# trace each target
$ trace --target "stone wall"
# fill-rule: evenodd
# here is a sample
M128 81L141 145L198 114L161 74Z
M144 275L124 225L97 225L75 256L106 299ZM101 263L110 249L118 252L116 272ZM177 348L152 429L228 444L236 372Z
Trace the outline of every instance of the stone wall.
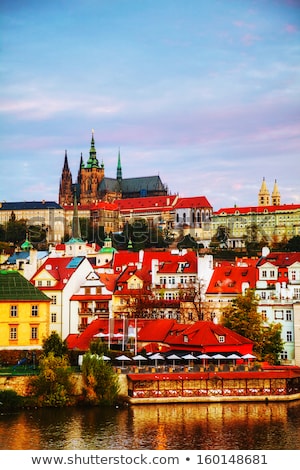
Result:
M21 396L25 396L29 395L29 386L32 376L0 376L0 391L9 390L14 390L17 394ZM82 393L83 381L82 374L78 373L71 376L75 384L75 395L79 395ZM127 376L124 374L119 374L120 396L127 396L128 394Z

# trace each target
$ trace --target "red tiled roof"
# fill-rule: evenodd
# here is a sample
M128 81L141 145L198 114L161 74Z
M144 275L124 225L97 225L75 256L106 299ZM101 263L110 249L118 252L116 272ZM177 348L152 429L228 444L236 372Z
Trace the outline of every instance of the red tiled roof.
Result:
M242 293L243 289L242 288L243 283L249 283L249 288L253 289L255 286L257 274L255 265L243 266L230 265L226 264L227 265L223 264L219 266L215 266L213 273L206 292L208 294L237 294Z
M300 209L300 205L294 204L290 204L288 205L266 206L253 206L239 207L221 208L217 211L213 211L213 215L224 215L240 214L255 213L271 213L279 211L292 211Z
M138 340L142 342L149 342L147 341L156 342L164 342L166 337L176 322L175 320L171 319L159 319L155 320L149 320L145 321L143 328L139 332L138 336Z
M270 263L278 267L282 267L283 268L288 267L292 265L297 262L300 262L300 252L271 252L265 257L261 258L257 264L258 267L260 267L267 263Z
M191 197L179 198L178 201L175 206L176 209L183 208L204 208L204 207L208 208L212 208L211 204L210 204L205 196L200 196L196 197Z
M200 350L204 352L215 352L217 350L240 352L246 353L247 352L251 352L253 343L252 341L221 325L208 321L199 321L191 325L186 325L185 329L179 333L175 334L171 330L169 335L165 337L165 342L181 350L183 346L185 350L187 347L191 350ZM220 343L219 337L223 335L225 339L224 343ZM246 345L248 351L243 351ZM251 346L249 351L248 346Z
M173 209L174 202L176 201L177 195L171 196L161 196L149 197L135 198L121 199L116 201L120 212L124 212L132 210L136 211L141 211L145 212L146 211L169 210Z
M85 258L86 257L76 257L78 260L76 267L70 267L68 266L75 257L50 257L43 263L30 280L31 283L35 285L35 279L37 279L40 273L45 270L51 277L57 281L55 285L49 286L43 286L42 289L43 291L50 290L63 290L71 277Z

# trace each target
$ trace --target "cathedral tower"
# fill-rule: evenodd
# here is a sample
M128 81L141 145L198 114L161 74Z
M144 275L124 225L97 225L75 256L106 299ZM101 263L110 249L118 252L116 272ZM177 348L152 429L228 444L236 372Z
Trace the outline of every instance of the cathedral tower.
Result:
M89 158L86 164L81 160L80 168L78 178L78 183L80 186L80 204L89 204L96 201L99 197L99 186L104 177L104 164L99 165L94 139L94 131L92 131L91 148L90 146Z
M265 181L265 178L263 178L263 182L262 183L261 188L258 195L258 206L266 206L270 205L270 194Z
M272 194L272 205L277 206L281 205L281 200L280 193L278 187L276 179L274 185L274 186Z
M63 167L59 190L59 204L62 205L69 205L73 204L72 182L72 175L68 164L67 149L65 152L64 166Z

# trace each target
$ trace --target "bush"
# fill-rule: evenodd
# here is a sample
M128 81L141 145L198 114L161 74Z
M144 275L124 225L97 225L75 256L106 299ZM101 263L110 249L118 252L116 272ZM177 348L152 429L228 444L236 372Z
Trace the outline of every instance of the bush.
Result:
M56 407L60 407L72 404L72 399L74 387L71 377L71 371L67 357L56 357L53 352L40 359L39 365L40 369L40 374L31 380L31 389L33 394L37 397L38 405L43 406Z
M110 363L104 360L99 355L87 353L83 356L82 372L84 383L84 387L83 391L86 402L97 405L98 403L110 405L114 403L118 397L119 387L119 383L117 374L114 371Z
M23 404L23 397L19 396L14 390L3 390L5 391L0 391L0 411L10 411L22 408Z

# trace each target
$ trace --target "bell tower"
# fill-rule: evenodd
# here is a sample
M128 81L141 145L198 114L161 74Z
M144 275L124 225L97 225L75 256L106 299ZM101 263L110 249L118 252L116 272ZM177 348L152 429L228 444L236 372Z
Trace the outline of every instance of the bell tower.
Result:
M99 197L99 193L98 189L100 183L104 177L104 164L99 165L94 139L94 130L92 130L92 134L91 145L89 154L89 158L86 164L81 160L80 168L78 177L78 181L80 185L80 204L89 204L95 202Z
M277 206L281 205L281 200L280 193L278 187L276 179L274 185L274 186L272 194L272 205Z
M270 194L265 181L265 179L264 177L262 183L258 196L258 206L269 206L270 204Z

